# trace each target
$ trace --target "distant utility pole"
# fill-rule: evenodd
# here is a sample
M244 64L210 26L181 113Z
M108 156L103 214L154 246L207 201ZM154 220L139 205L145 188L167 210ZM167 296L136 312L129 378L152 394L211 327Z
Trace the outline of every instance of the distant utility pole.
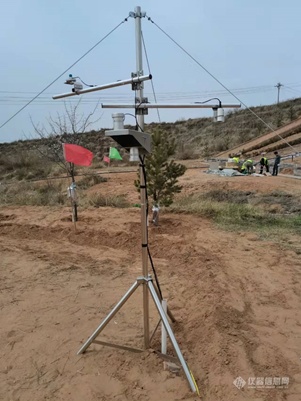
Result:
M276 83L278 84L274 86L278 89L277 104L279 104L280 90L281 87L284 86L284 85L279 82L280 83Z

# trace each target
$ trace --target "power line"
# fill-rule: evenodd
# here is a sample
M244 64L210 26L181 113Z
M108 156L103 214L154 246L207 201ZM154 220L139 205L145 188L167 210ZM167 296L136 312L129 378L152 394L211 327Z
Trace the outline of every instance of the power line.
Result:
M295 92L288 88L284 88L284 90L287 94L289 97L289 99L297 99L297 95L296 92Z
M204 97L224 96L229 95L229 92L224 90L213 90L209 91L194 91L186 92L182 91L178 92L174 91L166 92L156 92L157 99L165 100L182 99L197 97L197 98ZM32 98L26 95L37 94L37 92L2 91L0 91L0 101L2 106L8 105L9 101L11 106L13 103L18 104L24 101L28 101ZM271 91L273 91L275 86L271 85L263 85L254 87L234 88L230 89L236 94L240 94L249 95L257 93L265 93ZM104 101L110 101L114 100L119 101L130 100L131 99L128 94L118 92L113 94L107 94L101 99ZM51 96L55 93L47 92L43 93L50 96L39 96L38 101L47 101L53 103L48 97ZM94 102L96 94L89 94L82 101L82 103ZM290 90L299 91L291 86L284 85L285 88L289 88ZM61 99L54 103L63 102ZM149 91L144 94L150 95Z
M180 94L196 94L219 93L228 93L228 91L214 90L210 90L212 91L195 91L189 92L181 91L179 92L175 91L161 92L157 92L157 94L165 94L170 95L175 94L179 95ZM252 91L256 92L258 91L273 90L274 86L270 85L259 85L261 86L256 86L237 88L230 89L236 92L239 91ZM29 95L36 94L39 92L23 91L1 91L0 89L0 96L4 94ZM45 92L43 93L48 96L47 97L57 94L53 92ZM118 92L114 92L118 96L123 96L124 94L125 93ZM86 96L95 96L95 94L90 94ZM114 96L116 95L112 95L108 94L107 96ZM301 85L296 85L294 86L298 87ZM18 97L22 97L20 96L15 96ZM293 86L295 85L290 85Z
M220 95L229 96L229 94L225 92L211 91L206 92L194 92L172 93L157 93L156 97L172 99L192 97L204 97ZM6 101L14 102L21 102L31 98L27 96L6 96L4 97L0 95L0 102L8 102ZM120 95L115 94L113 95L102 95L102 99L108 99L115 100L126 99L130 97L128 94ZM242 91L234 91L235 93L244 94L248 94L265 93L274 89L271 88L270 90ZM93 101L97 97L98 99L99 95L95 96L90 95L85 97L85 100L89 100ZM52 101L48 96L46 97L41 96L38 100L42 102L43 101ZM57 100L62 102L64 100ZM290 89L296 91L296 89ZM146 93L149 95L151 93ZM72 99L69 100L72 101Z
M220 94L217 92L198 93L192 92L186 92L181 95L156 94L156 100L165 102L166 101L177 102L183 100L192 102L213 97L224 97L224 99L230 96L230 94L223 92ZM129 95L121 96L117 96L113 96L95 97L94 96L86 97L81 100L81 105L93 105L97 102L103 103L108 102L114 103L127 102L131 103L132 99ZM65 100L58 100L54 102L47 97L39 97L32 105L37 107L48 106L53 106L57 107L59 105L65 104ZM1 108L14 106L23 104L29 98L2 98L0 95L0 104ZM233 91L236 95L252 96L254 97L255 94L268 93L274 90L274 86L270 91L255 91L257 92L249 91L239 92ZM284 87L283 89L295 94L295 97L300 97L301 92L287 87ZM69 104L77 104L77 98L75 99L70 99ZM146 97L152 94L150 93L145 93ZM288 99L283 99L284 101Z
M286 85L284 85L284 89L288 89L294 92L301 94L301 91L290 87Z
M255 112L249 107L237 96L216 77L205 67L195 58L186 50L174 39L157 24L149 17L147 15L147 19L151 22L165 35L178 47L190 58L209 75L227 91L236 99L259 120L272 131L274 132L276 131L270 124L265 121ZM276 135L280 137L284 142L296 152L295 148L284 139L281 135L277 133Z
M0 126L0 130L3 127L16 116L30 104L36 99L51 86L68 71L80 61L87 55L104 40L111 34L121 25L128 20L126 18L121 22L107 34L94 45L72 64L65 70L56 78L41 91L29 101L14 114Z
M208 92L187 92L179 93L173 92L167 93L156 93L156 100L178 100L193 99L200 100L200 98L208 97L225 96L230 96L226 91L216 91ZM22 104L26 101L31 99L27 96L6 96L4 97L0 95L0 100L1 106L8 106ZM107 95L102 97L101 100L103 102L107 101L114 102L127 101L131 101L129 95L116 95ZM272 87L267 90L243 90L239 91L233 90L234 93L242 95L252 95L258 93L266 93L272 91L274 87ZM54 104L51 99L47 97L40 96L35 103L36 105L41 104ZM95 102L96 97L92 95L86 97L82 100L82 104L87 104ZM60 103L64 103L64 100L58 100L55 104ZM69 102L72 103L72 102L76 103L75 99L70 99ZM146 95L150 95L150 93L146 93Z

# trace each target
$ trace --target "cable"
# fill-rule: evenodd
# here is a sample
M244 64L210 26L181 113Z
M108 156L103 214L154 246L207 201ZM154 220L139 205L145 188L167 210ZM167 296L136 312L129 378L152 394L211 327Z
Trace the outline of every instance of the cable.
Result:
M126 18L121 22L113 29L86 52L62 73L49 84L41 91L28 102L20 109L7 120L0 126L0 130L3 127L16 116L30 104L44 92L51 86L69 70L85 57L87 55L104 40L111 34L121 25L128 20Z
M294 99L292 100L299 99L297 98L301 96L300 95L298 96L296 92L286 87L287 88L283 88L283 89L287 94L289 97L289 99Z
M209 102L213 100L218 100L219 102L219 107L221 107L221 103L220 99L216 98L212 98L205 101L201 102L196 102L194 103L200 104L204 104Z
M137 116L133 114L129 113L124 113L124 115L128 115L134 117L136 121L136 125L138 129L139 128L141 132L145 132L144 131L139 124L137 118Z
M147 221L148 219L149 207L148 202L147 183L147 178L144 161L145 159L145 154L143 157L139 155L139 157L142 169L143 177L144 177L146 196L146 227L148 227ZM151 255L148 244L148 229L147 231L147 249L149 258L151 265L155 278L156 284L162 301L163 297L157 274Z
M94 87L98 85L92 85L86 84L80 77L77 77L85 86L90 87Z
M168 99L181 97L182 98L194 96L201 97L215 96L228 94L228 91L220 90L213 91L209 91L179 92L156 92L161 97L165 97L165 95ZM242 94L257 93L270 91L274 91L274 86L270 85L264 85L260 86L239 88L233 88L232 91L236 93L244 93ZM37 92L13 91L0 91L0 97L2 97L4 101L7 101L7 98L14 99L19 99L24 100L29 96L21 96L24 95L28 95L37 94ZM118 93L105 95L109 98L115 98L118 100L123 97L127 97L129 96L122 93ZM45 92L43 93L48 96L41 97L40 95L40 99L45 99L49 100L49 96L56 95L52 92ZM95 96L97 94L88 94L84 99ZM294 90L298 90L291 87L285 85L285 87ZM151 93L146 92L147 95ZM19 96L13 96L17 94Z
M144 50L148 67L149 74L152 75L151 72L149 61L146 49L146 47L144 39L143 33L141 30L141 34ZM151 80L151 84L153 92L153 96L154 96L155 103L157 103L157 100L154 87L153 80ZM158 119L161 124L161 120L160 115L158 107L157 109Z
M286 85L284 85L284 89L285 88L298 93L301 94L301 91L297 89L292 88Z
M203 97L224 96L230 96L229 94L224 92L211 93L192 93L178 94L157 94L157 100L165 101L176 100L176 101L189 99L190 102L194 100L198 100ZM2 106L6 106L10 104L23 104L31 99L27 96L0 96L0 101L2 104ZM102 97L103 101L114 102L131 102L132 98L128 94L120 95L115 94L113 95L107 94ZM49 102L47 103L51 104L55 104L58 102L64 102L64 99L60 99L55 102L48 97L44 96L40 96L38 100L37 98L34 104ZM253 91L235 92L238 94L243 94L247 95L271 92L272 90L266 91ZM88 103L92 101L97 94L91 95L85 97L82 102L84 103ZM153 93L145 93L146 96L152 94L153 96ZM285 88L285 89L292 90L292 89Z
M147 247L148 254L150 261L151 265L155 278L155 279L157 286L161 299L162 301L163 299L163 297L161 289L158 278L153 262L150 252L148 245Z
M146 16L149 21L151 22L164 34L189 57L200 67L218 83L228 92L243 105L248 110L266 126L271 130L271 131L276 132L276 131L271 125L266 122L256 113L250 108L227 87L196 59L187 51L175 40L157 24L153 21L150 17ZM276 135L278 136L290 147L297 153L296 149L285 140L281 135L277 133Z

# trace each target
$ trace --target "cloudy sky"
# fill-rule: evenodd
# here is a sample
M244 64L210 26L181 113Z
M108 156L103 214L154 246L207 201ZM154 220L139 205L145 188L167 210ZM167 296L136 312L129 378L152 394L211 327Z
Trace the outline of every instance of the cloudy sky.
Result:
M299 43L301 35L301 0L217 0L213 1L193 0L158 0L137 2L122 0L99 1L93 0L2 0L0 5L1 15L0 35L1 73L0 102L0 125L5 124L0 130L0 142L8 142L33 136L32 120L37 124L47 124L48 117L64 113L64 101L53 101L51 95L70 91L70 86L64 85L64 80L70 72L88 84L103 84L130 78L130 74L136 70L135 47L135 28L134 19L130 18L105 40L48 89L37 99L6 124L7 120L32 98L54 80L97 42L127 17L137 4L166 32L249 106L275 103L277 99L276 83L280 82L284 85L280 92L280 100L301 97L301 81L300 72L301 56ZM237 103L230 94L179 49L153 24L144 18L141 23L153 81L158 101L172 103L188 103L218 97L225 103ZM134 94L129 86L83 95L80 108L83 113L89 113L98 102L109 103L133 102ZM206 116L212 112L204 110L160 110L161 121L174 121L178 119ZM98 109L95 118L102 117L93 128L111 127L111 114L115 111ZM145 84L145 95L153 102L152 88L149 82ZM158 121L157 111L150 111L145 122ZM144 73L150 72L144 59ZM70 98L73 105L79 98ZM129 116L128 123L133 123Z

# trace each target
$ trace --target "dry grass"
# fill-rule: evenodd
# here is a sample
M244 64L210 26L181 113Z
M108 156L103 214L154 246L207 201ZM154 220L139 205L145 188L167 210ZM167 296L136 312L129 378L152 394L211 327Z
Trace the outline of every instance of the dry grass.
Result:
M0 185L0 204L13 205L50 206L64 205L68 202L66 190L65 192L63 184L59 182L48 181L45 183L19 183L7 185Z
M77 183L78 188L83 189L87 189L93 186L103 182L107 182L107 178L100 175L94 174L89 174L80 179Z
M271 194L257 197L253 193L240 191L235 198L234 191L217 191L211 191L206 194L197 194L180 197L170 208L171 211L179 213L191 213L211 219L223 227L228 229L261 230L273 231L278 233L291 231L297 234L301 234L301 212L300 208L296 208L296 199L290 197L290 203L287 202L288 198L287 194L280 193L276 196ZM281 205L275 212L274 208L265 207L270 203L273 198L273 204Z
M114 195L106 196L99 193L92 193L87 196L86 201L89 205L97 208L102 207L111 207L122 208L126 208L130 206L129 202L126 200L126 196L124 195Z
M31 150L23 150L10 155L5 153L0 156L0 179L4 181L13 180L19 180L17 181L45 178L50 175L54 165L41 157L40 155L35 152Z

